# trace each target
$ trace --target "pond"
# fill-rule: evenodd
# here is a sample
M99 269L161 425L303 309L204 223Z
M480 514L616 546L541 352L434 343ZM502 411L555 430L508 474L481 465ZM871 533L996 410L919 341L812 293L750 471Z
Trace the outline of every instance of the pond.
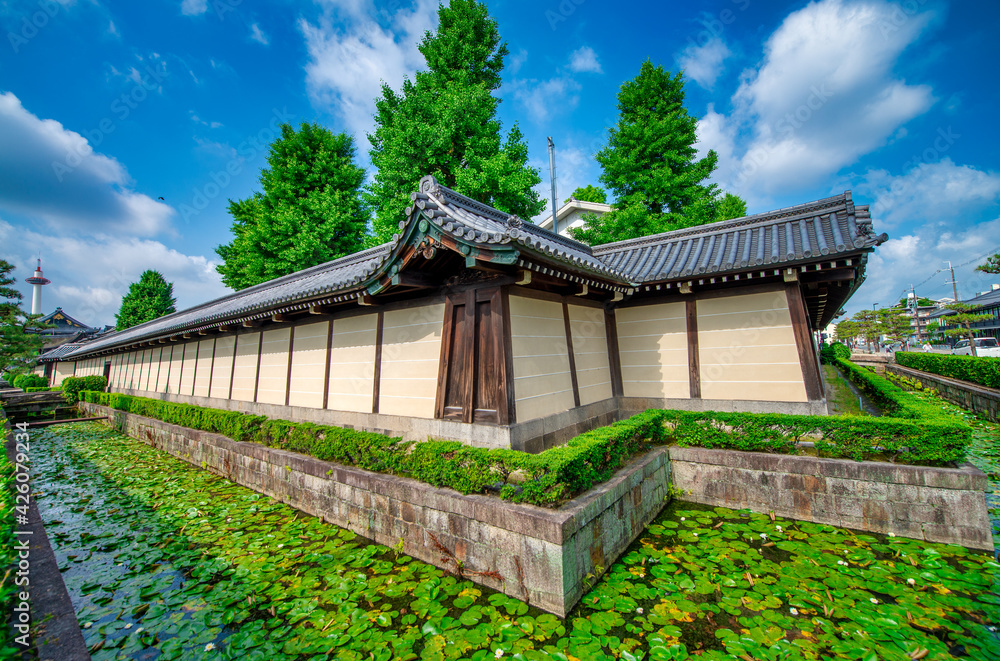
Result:
M565 621L306 515L94 423L78 423L32 433L38 502L93 658L168 659L510 659L817 659L1000 659L1000 568L990 557L953 546L926 544L743 512L673 503L601 577Z

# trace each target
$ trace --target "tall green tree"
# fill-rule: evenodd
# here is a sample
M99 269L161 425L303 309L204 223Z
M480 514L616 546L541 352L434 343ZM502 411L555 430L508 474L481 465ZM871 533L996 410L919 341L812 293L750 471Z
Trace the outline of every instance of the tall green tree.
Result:
M747 215L747 205L745 201L737 195L732 193L726 192L718 204L716 209L715 220L718 221L740 218Z
M153 270L145 270L138 281L130 285L127 293L123 298L119 311L116 316L116 329L120 331L172 313L176 311L176 300L173 295L173 284L167 282L160 272Z
M22 294L11 286L17 281L11 275L15 267L4 260L0 260L0 373L12 376L29 371L33 367L44 344L44 338L36 332L46 327L37 321L40 315L28 315L21 308Z
M223 261L217 268L227 286L239 290L356 252L363 247L369 214L360 194L366 172L354 163L355 151L353 139L344 133L336 134L319 124L303 122L298 130L287 124L281 125L281 136L271 144L267 158L268 166L261 171L260 182L263 190L244 200L230 201L229 210L234 219L232 227L235 237L231 243L217 247L216 251Z
M607 204L607 194L605 190L599 187L592 185L588 185L584 187L578 187L565 202L567 203L573 199L580 201Z
M435 33L426 33L419 47L428 69L416 73L414 80L405 79L400 93L383 83L381 98L376 100L375 131L369 135L371 160L377 171L368 190L368 200L375 213L373 221L374 242L388 241L404 217L404 211L422 175L434 175L441 184L498 209L527 219L541 212L545 204L533 189L541 180L538 170L527 166L528 148L516 123L503 140L496 113L500 100L493 93L500 87L503 62L509 52L484 4L471 0L450 0L447 6L439 5L439 27Z
M906 314L906 308L893 308L889 309L880 310L881 316L880 322L882 327L883 334L893 341L901 344L905 344L906 340L914 334L916 330L912 325L912 318Z
M719 190L716 185L704 183L717 166L717 155L713 150L699 160L695 149L697 120L684 106L684 81L682 73L672 74L646 60L635 79L626 82L621 86L618 96L619 117L616 126L609 129L608 145L595 155L602 168L601 182L610 190L615 199L615 209L611 212L588 220L586 227L574 231L575 237L592 245L605 243L687 227L717 220Z

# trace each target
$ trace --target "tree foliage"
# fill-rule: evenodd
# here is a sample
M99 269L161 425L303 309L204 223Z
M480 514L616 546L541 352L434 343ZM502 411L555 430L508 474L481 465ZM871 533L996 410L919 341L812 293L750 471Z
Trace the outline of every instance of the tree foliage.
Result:
M1000 274L1000 252L989 257L985 263L977 266L975 270L982 272L993 274Z
M172 313L176 311L175 305L176 301L173 295L173 284L167 282L162 274L154 270L145 270L138 281L130 285L127 293L123 298L119 311L116 316L116 329L120 331Z
M272 143L267 157L268 167L262 170L260 180L263 190L244 200L230 201L229 211L234 219L232 227L235 237L231 243L217 247L216 251L223 261L217 268L227 286L239 290L356 252L363 247L368 218L367 209L361 198L361 189L365 176L365 171L354 163L355 153L353 139L345 133L335 134L316 123L303 123L298 130L287 124L281 125L281 136Z
M945 335L951 337L963 337L969 339L970 343L971 356L977 356L977 351L974 339L974 334L970 324L988 320L990 315L973 313L974 306L964 303L956 302L945 306L949 309L954 310L957 314L950 315L945 318L945 323L950 326L954 325L959 327L943 331Z
M0 374L15 375L26 372L34 366L38 355L44 344L44 338L36 332L47 327L38 322L40 315L27 315L21 308L22 294L12 287L16 280L11 275L15 267L4 260L0 260Z
M528 218L539 214L545 205L533 187L542 181L538 170L527 166L528 148L516 123L502 140L500 123L496 116L500 100L493 94L500 86L504 59L509 52L484 4L472 0L453 0L439 7L439 27L435 33L426 33L419 47L428 69L416 73L414 80L405 79L400 93L383 83L381 97L376 100L375 131L368 136L372 146L370 157L377 171L368 190L368 199L375 213L373 221L374 241L385 242L393 236L422 175L433 175L442 184L472 198L506 212Z
M682 73L672 74L646 60L635 79L624 82L618 94L619 117L616 126L609 129L608 144L595 156L602 167L601 181L615 197L615 210L598 217L588 217L586 227L573 230L574 238L595 245L687 227L745 215L745 203L733 194L721 198L717 185L705 183L717 165L717 155L713 150L700 160L695 149L697 120L684 106L684 81Z
M607 203L607 194L605 190L599 187L592 185L586 185L588 186L576 188L571 195L565 202L567 203L574 199L580 201L605 204Z

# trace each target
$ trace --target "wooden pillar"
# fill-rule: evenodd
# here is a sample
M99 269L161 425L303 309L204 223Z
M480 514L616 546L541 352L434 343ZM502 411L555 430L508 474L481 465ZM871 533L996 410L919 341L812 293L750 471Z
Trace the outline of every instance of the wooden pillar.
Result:
M690 399L701 399L700 363L697 312L697 300L689 300L685 302L686 308L687 334L688 344L689 371Z
M813 345L805 302L798 282L789 282L785 288L791 319L808 400L813 401L819 401L823 399L819 370Z

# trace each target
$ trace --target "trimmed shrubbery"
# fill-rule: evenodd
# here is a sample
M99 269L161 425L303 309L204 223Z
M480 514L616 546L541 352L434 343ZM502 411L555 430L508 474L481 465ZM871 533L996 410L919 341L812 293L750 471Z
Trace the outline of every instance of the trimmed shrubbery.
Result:
M992 388L1000 388L1000 358L992 357L977 357L957 355L946 355L931 353L907 352L898 352L896 356L896 361L899 365L943 376L966 381Z
M103 376L85 376L83 377L68 377L64 379L61 386L65 397L69 404L76 404L81 398L81 393L85 391L98 391L103 392L107 387L107 379Z
M33 388L46 387L49 385L48 380L46 377L32 373L19 375L13 379L12 387L22 389L27 391L28 388Z
M830 344L824 344L820 351L822 361L826 363L832 363L834 359L850 360L851 350L843 343L837 342Z
M535 455L513 450L475 448L453 441L404 442L401 438L337 427L301 423L114 393L83 392L84 401L190 428L217 433L233 439L306 454L322 459L379 472L403 475L437 486L449 487L464 493L482 493L500 486L500 496L507 500L551 507L606 480L637 453L662 444L783 453L796 453L799 441L814 441L821 456L861 460L880 455L892 461L940 465L963 460L972 435L969 428L916 399L890 382L844 361L838 361L874 399L900 417L843 417L650 410L614 424L587 432L560 446Z

